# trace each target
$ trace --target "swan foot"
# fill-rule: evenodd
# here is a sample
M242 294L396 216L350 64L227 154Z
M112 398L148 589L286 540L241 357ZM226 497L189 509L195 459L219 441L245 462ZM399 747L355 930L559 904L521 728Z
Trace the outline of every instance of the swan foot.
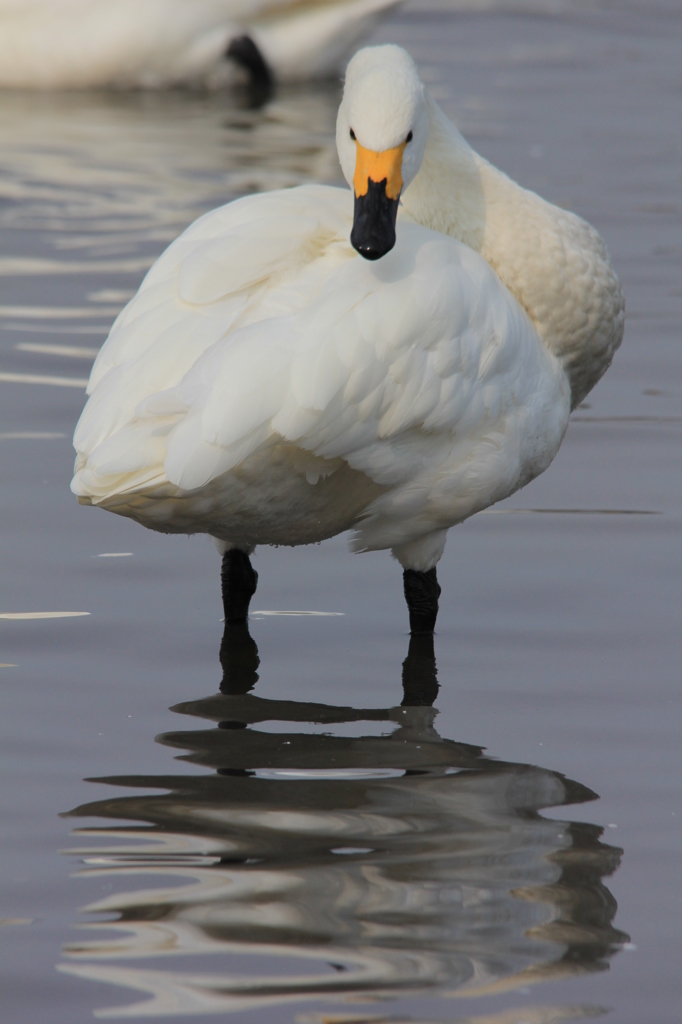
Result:
M225 623L230 625L247 623L249 605L257 586L258 574L252 567L248 553L232 548L225 552L222 559L221 576L222 595Z
M273 87L273 76L260 50L250 36L244 35L232 39L224 55L233 61L248 73L252 87L265 99L271 94Z
M423 572L412 569L404 569L403 576L404 593L408 608L411 634L432 634L435 628L439 605L438 601L441 591L435 567Z

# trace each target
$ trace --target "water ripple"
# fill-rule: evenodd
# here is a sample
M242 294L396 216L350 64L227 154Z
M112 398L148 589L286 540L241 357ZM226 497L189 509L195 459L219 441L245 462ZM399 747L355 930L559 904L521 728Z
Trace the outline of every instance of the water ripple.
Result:
M125 1017L222 1013L315 1000L364 1002L420 993L474 995L603 968L628 937L611 926L617 905L602 880L617 868L622 851L601 841L601 827L541 816L542 809L596 799L594 792L556 772L535 765L497 761L475 746L441 737L435 727L437 682L432 638L413 638L403 669L403 704L386 709L364 709L263 699L250 692L257 677L258 653L246 628L228 627L221 652L225 673L221 694L176 706L175 712L198 720L199 728L161 734L156 741L209 771L203 774L125 775L92 780L113 787L113 795L75 809L70 816L127 822L75 832L92 843L70 852L81 859L81 876L109 878L115 891L84 908L85 916L108 916L79 926L95 936L68 944L60 969L76 976L107 982L145 994L142 1002L98 1011L99 1016ZM354 736L302 732L303 724L356 722ZM556 1008L528 1020L565 1020ZM265 732L260 723L282 723L283 731ZM376 721L393 726L388 734L376 735ZM136 791L117 797L120 787Z

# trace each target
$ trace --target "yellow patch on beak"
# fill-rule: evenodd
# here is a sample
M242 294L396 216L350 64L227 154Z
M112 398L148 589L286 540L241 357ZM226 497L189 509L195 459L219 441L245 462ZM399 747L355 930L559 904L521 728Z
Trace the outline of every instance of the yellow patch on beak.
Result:
M377 152L366 149L356 141L357 152L355 172L353 180L355 196L360 197L368 193L369 179L376 183L386 180L386 194L388 198L394 200L398 199L403 186L402 171L402 157L406 143L382 152Z

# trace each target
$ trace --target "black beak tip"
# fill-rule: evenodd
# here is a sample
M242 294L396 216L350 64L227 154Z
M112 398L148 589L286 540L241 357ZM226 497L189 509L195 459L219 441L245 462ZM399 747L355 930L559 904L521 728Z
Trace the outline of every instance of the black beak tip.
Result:
M370 243L360 243L356 244L351 235L351 243L358 253L364 258L371 261L375 261L380 259L393 249L395 242L395 238L389 243L384 244Z
M386 178L378 183L369 179L367 193L361 196L355 196L354 220L350 240L353 248L364 258L371 261L379 260L394 248L396 241L396 222L399 198L391 199L386 194Z

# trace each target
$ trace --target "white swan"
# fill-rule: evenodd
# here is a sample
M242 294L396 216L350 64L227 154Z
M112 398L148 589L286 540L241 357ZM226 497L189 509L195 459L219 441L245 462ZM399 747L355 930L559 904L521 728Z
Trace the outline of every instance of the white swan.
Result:
M423 88L410 57L394 45L361 50L350 63L337 123L337 143L343 171L356 196L330 187L308 186L241 199L201 217L164 252L118 319L92 370L89 399L73 438L78 454L72 488L82 502L101 506L164 532L208 532L226 548L223 577L227 619L244 619L256 583L247 555L258 544L305 544L354 528L354 550L390 549L403 566L412 631L433 630L439 591L435 573L449 527L513 493L548 467L560 446L571 410L604 374L623 335L623 297L603 241L587 223L524 190L473 152Z
M280 81L331 75L338 71L353 48L399 0L141 0L0 0L0 88L76 88L122 86L157 87L182 83L220 80L226 66L224 57L228 54L257 74L273 75Z

